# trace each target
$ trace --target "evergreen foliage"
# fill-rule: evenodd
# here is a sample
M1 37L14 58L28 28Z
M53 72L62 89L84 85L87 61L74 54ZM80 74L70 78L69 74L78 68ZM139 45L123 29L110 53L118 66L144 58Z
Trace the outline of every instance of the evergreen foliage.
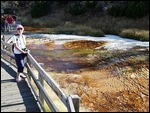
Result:
M86 1L86 4L87 8L94 8L96 5L97 4L96 1Z
M4 8L4 13L7 14L13 14L13 10L10 8Z
M33 8L31 10L31 17L36 18L41 17L49 13L51 9L51 2L49 1L38 1L37 3L36 1L34 5L33 3Z
M120 17L124 16L126 17L135 19L143 17L149 15L149 1L127 1L121 4L113 5L112 7L108 8L107 12L108 14L116 17Z
M70 3L69 9L69 13L73 15L78 15L82 14L86 12L86 7L79 2L75 2L71 4Z

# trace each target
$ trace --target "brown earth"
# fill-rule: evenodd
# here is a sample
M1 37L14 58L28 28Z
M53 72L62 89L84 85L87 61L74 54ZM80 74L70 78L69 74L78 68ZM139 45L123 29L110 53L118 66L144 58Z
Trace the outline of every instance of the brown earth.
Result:
M31 51L31 53L39 63L42 63L43 68L49 73L53 76L54 80L58 83L60 87L67 95L71 94L75 94L79 95L80 99L80 111L99 112L149 112L149 50L141 48L134 48L130 50L126 51L108 51L103 49L95 50L94 48L98 47L104 44L104 42L80 41L76 41L64 44L65 45L55 45L54 42L48 40L42 41L38 39L28 39L28 47ZM84 52L74 51L74 53L70 52L69 50L77 49L81 49L86 48L83 50L93 51L85 55ZM65 52L67 50L69 51Z

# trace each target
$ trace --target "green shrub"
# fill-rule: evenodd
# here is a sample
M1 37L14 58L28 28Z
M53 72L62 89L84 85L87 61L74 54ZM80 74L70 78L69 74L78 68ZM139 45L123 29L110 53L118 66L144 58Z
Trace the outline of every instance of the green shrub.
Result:
M100 10L100 12L103 11L103 7L101 3L97 3L95 8L96 9L94 10L99 12Z
M57 1L59 6L67 5L69 2L70 1Z
M126 17L135 19L143 17L149 15L149 1L126 1L122 3L123 4L114 5L111 7L107 9L107 13L110 15L118 17L122 17L124 16Z
M13 12L12 8L4 8L4 13L7 14L13 14Z
M41 17L49 13L51 8L51 2L49 1L37 1L39 2L35 2L35 4L34 4L32 9L31 10L31 17L36 18Z
M127 17L136 19L142 17L147 16L149 13L149 1L143 1L145 2L141 1L133 1L131 2L127 2L127 6L128 6L126 9L125 16Z
M81 25L82 26L77 26L63 27L60 26L56 28L58 29L54 30L59 34L68 34L79 35L83 36L87 35L92 36L97 36L95 37L100 36L104 36L104 34L102 30L97 30L90 27L83 26Z
M86 4L87 8L94 8L96 5L96 1L86 1Z
M86 7L79 2L74 2L76 3L73 3L69 5L69 9L68 9L70 14L74 15L78 15L82 14L86 12Z

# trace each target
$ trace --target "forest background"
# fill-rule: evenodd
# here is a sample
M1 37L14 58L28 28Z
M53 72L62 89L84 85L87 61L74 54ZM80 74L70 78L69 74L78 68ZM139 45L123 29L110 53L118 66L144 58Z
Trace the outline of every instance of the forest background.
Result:
M118 35L123 37L146 41L149 40L149 1L1 1L1 10L3 10L5 14L11 14L16 13L14 14L18 17L16 18L21 21L24 26L30 26L34 27L49 28L44 32L48 33L61 34L70 34L83 35L98 36L102 36L105 34L113 34Z

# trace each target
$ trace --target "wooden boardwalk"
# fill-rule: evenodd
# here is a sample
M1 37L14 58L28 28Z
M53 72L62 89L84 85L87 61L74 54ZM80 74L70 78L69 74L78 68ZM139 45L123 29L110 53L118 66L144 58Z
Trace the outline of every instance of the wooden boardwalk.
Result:
M25 80L18 83L15 81L16 73L17 69L2 58L1 59L1 112L40 112L40 109L38 105L37 101L34 97L34 96L31 91L30 87L29 87L27 82Z

